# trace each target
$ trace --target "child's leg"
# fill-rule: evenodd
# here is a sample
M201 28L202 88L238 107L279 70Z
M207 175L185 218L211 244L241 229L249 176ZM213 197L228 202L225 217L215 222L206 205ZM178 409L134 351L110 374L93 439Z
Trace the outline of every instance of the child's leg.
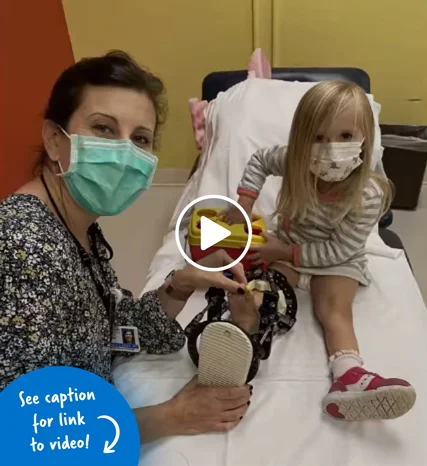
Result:
M337 352L345 350L352 350L358 353L358 345L353 326L352 307L354 297L359 285L358 282L350 278L335 276L316 276L311 278L311 291L313 302L314 311L324 331L325 341L329 356L333 356Z
M352 304L358 285L356 281L349 278L336 276L317 276L312 278L311 289L314 311L324 331L325 341L330 358L334 381L329 392L322 401L325 412L336 419L354 420L391 419L401 416L411 409L415 402L416 396L415 391L408 382L401 379L385 379L374 373L369 372L362 368L362 360L358 353L358 345L354 330L352 314Z

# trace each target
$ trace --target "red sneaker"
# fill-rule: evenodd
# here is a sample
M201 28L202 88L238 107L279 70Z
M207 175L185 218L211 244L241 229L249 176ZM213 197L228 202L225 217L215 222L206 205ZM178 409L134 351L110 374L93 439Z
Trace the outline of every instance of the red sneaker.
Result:
M407 413L414 405L416 398L416 393L413 387L406 381L394 378L385 379L374 373L369 372L360 367L353 367L333 383L329 392L323 399L323 408L326 413L336 419L354 421L388 419L397 418Z

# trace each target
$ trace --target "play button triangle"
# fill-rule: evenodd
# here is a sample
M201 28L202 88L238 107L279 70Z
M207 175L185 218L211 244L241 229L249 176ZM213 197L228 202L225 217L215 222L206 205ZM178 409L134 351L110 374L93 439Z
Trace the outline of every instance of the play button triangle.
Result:
M231 235L231 232L227 229L219 225L206 217L202 216L201 219L200 229L201 231L201 250L205 250L213 246L224 239Z

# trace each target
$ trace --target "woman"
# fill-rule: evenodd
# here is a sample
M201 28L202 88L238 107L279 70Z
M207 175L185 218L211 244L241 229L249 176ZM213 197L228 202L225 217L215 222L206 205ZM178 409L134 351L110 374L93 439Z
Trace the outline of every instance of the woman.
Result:
M135 344L135 340L134 335L132 330L126 330L124 333L123 342L126 344L131 344L131 345Z
M159 79L139 67L132 59L122 52L112 52L103 57L84 59L64 71L55 84L47 106L42 133L43 149L34 179L0 203L0 355L0 390L24 373L47 366L58 365L79 367L112 381L111 362L111 339L115 327L138 327L141 348L151 353L167 353L179 351L185 343L183 331L175 319L194 290L211 286L223 287L236 296L231 299L231 311L236 319L250 320L255 313L247 313L242 288L246 282L241 266L231 269L236 280L227 279L223 274L205 272L189 266L171 273L160 288L136 299L120 288L109 262L113 253L96 221L99 216L119 214L150 186L157 162L152 152L164 116L163 85ZM250 386L229 389L200 387L192 380L173 399L159 405L134 410L143 442L167 436L229 430L239 423L249 406ZM232 262L226 254L218 253L204 259L204 265L216 267Z

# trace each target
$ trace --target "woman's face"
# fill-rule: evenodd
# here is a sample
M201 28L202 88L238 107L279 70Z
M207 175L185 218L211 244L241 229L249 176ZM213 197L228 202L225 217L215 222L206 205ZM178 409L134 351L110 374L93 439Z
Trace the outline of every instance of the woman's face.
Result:
M129 139L138 147L150 152L153 150L156 115L154 106L146 94L132 90L113 87L100 87L88 86L83 92L82 100L80 105L73 114L66 129L69 135L74 134L112 139ZM70 154L70 140L58 129L51 125L52 134L50 140L53 144L47 144L47 150L50 158L55 161L60 160L64 171L68 170Z
M133 342L133 337L132 333L128 331L129 332L126 332L124 336L125 342L125 343L129 343L128 344Z

